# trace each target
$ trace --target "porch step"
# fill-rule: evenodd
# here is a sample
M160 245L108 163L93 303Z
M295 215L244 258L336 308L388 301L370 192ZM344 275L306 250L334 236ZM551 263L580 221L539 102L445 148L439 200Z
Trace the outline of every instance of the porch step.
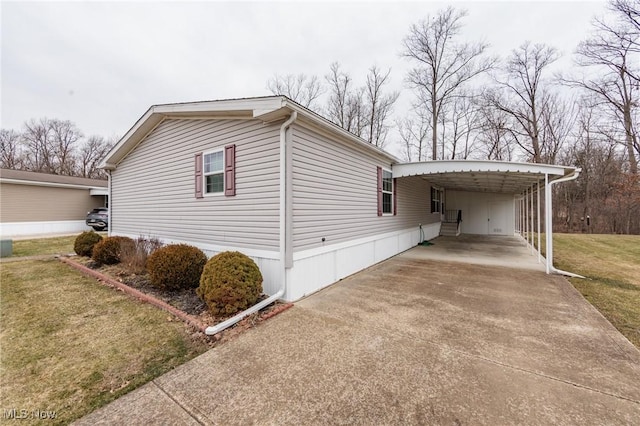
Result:
M441 223L440 234L442 236L459 236L460 232L458 228L457 223L453 222L443 222Z

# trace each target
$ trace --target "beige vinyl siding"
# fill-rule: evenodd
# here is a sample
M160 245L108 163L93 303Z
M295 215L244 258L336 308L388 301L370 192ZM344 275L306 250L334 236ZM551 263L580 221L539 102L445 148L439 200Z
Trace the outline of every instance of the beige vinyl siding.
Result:
M431 223L439 219L430 214L430 184L419 177L397 179L397 215L377 216L377 167L392 169L387 159L380 155L357 148L352 143L340 142L296 122L293 131L293 250L298 251L414 227L418 228L418 224Z
M104 196L91 196L89 187L85 189L77 188L61 188L49 186L41 186L5 183L0 184L0 218L3 223L18 222L84 220L88 211L94 208L104 206Z
M163 122L134 149L112 173L112 230L116 233L151 235L163 238L215 245L225 245L258 249L278 249L278 238L279 125L266 125L256 120L200 120L170 119ZM195 154L226 146L236 143L236 195L231 197L220 195L207 195L199 199L195 199Z

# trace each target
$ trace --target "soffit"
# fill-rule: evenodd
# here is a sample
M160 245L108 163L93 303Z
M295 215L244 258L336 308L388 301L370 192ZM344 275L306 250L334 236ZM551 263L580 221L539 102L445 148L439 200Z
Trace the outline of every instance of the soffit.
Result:
M456 160L454 161L439 161L416 163L404 163L393 166L393 176L399 178L413 176L419 176L436 186L444 189L479 192L519 194L539 182L543 183L547 174L550 180L570 174L575 172L575 168L561 166L525 163L490 161Z

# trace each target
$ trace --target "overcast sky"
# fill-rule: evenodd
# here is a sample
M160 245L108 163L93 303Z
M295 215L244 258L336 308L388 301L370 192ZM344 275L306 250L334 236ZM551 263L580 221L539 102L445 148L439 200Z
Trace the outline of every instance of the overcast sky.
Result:
M488 41L493 53L504 56L525 41L543 42L557 47L565 56L556 66L571 67L571 52L589 32L592 18L605 12L605 2L505 2L296 2L1 2L1 99L0 120L2 128L19 130L27 119L43 117L71 120L87 135L122 136L152 104L269 95L265 82L274 74L303 73L324 76L335 60L361 84L370 65L392 69L390 89L402 91L395 114L405 113L411 100L411 92L403 82L409 63L400 57L402 42L411 24L449 5L467 9L462 39Z

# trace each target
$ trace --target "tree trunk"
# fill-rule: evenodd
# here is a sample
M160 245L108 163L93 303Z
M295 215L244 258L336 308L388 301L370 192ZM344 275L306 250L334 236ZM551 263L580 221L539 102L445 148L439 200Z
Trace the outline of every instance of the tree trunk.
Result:
M634 145L632 125L631 113L629 104L625 104L623 116L624 120L625 133L626 139L626 146L629 159L628 158L629 163L630 171L633 175L638 175L638 168L637 161L634 150Z

